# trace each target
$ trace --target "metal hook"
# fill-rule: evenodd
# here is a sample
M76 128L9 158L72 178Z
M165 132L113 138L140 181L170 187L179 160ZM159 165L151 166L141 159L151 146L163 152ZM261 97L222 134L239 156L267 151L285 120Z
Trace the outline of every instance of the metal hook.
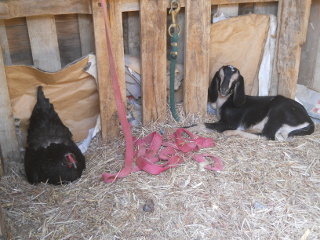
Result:
M171 3L171 7L169 11L169 15L170 13L172 17L172 23L169 27L168 32L171 37L172 37L171 30L173 28L177 27L179 31L178 30L178 35L180 34L181 30L180 25L176 23L176 16L179 11L180 11L181 7L181 6L180 2L176 0L172 0Z
M178 1L173 0L172 2L171 0L171 7L169 11L169 14L173 15L172 16L172 24L175 24L176 22L176 16L179 11L180 11L181 7L180 2Z

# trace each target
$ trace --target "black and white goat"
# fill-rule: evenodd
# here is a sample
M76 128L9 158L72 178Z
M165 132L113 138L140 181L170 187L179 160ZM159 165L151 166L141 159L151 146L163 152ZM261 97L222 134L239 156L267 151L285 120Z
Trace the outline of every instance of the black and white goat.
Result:
M248 138L257 138L262 137L273 140L284 140L290 137L302 135L308 135L314 133L314 124L304 107L299 103L293 100L280 95L276 96L251 96L245 95L244 80L238 69L232 66L223 66L215 75L208 90L209 101L215 105L216 113L220 121L213 123L204 123L207 128L222 132L228 136L237 135Z

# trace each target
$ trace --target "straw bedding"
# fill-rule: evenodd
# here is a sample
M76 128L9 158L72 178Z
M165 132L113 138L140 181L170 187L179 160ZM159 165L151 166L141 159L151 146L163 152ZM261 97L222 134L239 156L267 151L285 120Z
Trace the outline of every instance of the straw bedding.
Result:
M320 239L320 131L318 125L314 134L309 136L297 137L293 141L283 142L260 140L250 140L234 137L227 138L217 133L197 133L203 136L212 136L216 143L214 147L200 150L204 153L209 153L221 158L225 169L220 172L212 172L204 169L191 159L186 159L179 167L171 169L157 176L142 172L134 173L112 184L105 184L101 179L102 172L116 172L123 168L125 145L121 137L112 143L106 144L101 141L101 137L97 135L86 154L87 167L81 179L65 186L54 186L43 184L35 186L28 184L25 179L22 165L17 168L11 167L10 174L2 178L0 183L1 193L1 205L3 209L9 239L163 239ZM183 118L181 123L177 124L170 118L163 124L154 124L133 129L133 134L139 138L152 132L201 121L200 117L189 116Z

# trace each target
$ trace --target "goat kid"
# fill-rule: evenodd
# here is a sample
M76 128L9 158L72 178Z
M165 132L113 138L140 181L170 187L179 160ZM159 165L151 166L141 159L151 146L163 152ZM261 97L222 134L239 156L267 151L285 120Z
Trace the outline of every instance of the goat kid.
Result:
M251 96L245 95L244 80L238 69L229 65L221 67L216 73L209 87L208 91L209 101L213 103L212 105L216 110L219 121L214 123L205 123L206 127L223 133L228 136L236 135L248 138L257 138L261 137L272 140L285 140L294 136L308 135L314 133L314 124L304 107L299 103L293 100L280 95L274 96Z

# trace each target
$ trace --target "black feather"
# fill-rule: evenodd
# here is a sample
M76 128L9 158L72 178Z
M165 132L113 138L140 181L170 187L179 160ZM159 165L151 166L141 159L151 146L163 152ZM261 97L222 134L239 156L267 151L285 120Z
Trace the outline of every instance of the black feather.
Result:
M47 98L45 98L41 85L38 87L37 102L32 113L30 120L30 125L28 130L27 145L28 143L25 154L25 169L27 178L29 182L35 184L41 182L47 182L53 184L59 184L73 181L79 178L85 168L85 158L77 146L72 139L72 134L68 128L63 123L58 115L55 111L53 106ZM69 167L65 164L67 154L71 154L74 156L77 168Z

